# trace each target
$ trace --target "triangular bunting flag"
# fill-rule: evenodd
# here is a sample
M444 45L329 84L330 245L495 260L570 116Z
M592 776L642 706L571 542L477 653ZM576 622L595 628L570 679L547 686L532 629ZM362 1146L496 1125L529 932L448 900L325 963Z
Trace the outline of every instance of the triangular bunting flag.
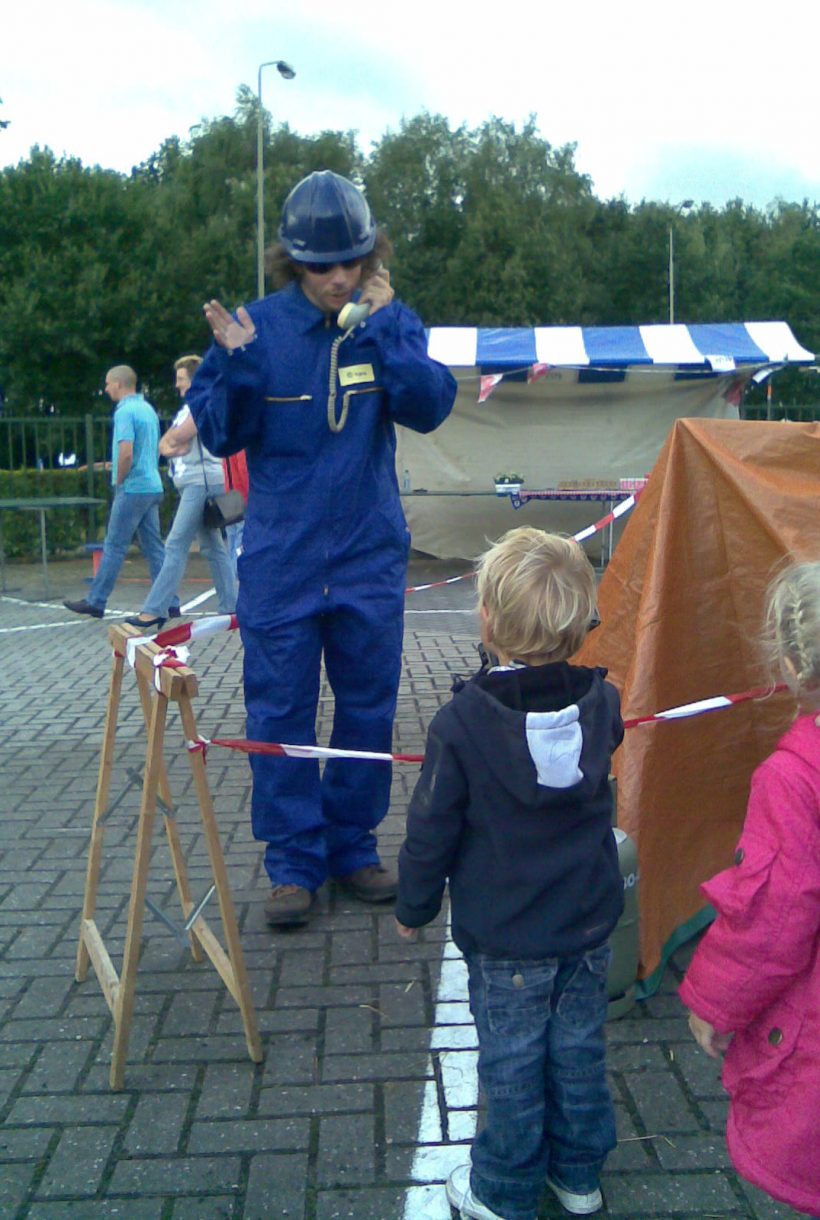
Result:
M725 401L731 405L739 407L743 399L745 383L742 378L736 378L729 386L724 394Z
M480 392L477 400L479 404L485 402L489 397L497 385L503 378L503 374L499 374L482 375L480 378Z

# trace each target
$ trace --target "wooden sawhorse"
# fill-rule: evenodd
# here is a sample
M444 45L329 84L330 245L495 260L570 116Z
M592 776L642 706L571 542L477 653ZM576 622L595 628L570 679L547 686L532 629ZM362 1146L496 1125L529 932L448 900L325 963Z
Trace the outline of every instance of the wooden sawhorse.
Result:
M152 642L135 648L134 668L147 731L147 745L123 959L120 976L116 971L95 920L97 894L101 868L105 816L108 810L117 723L129 638L140 635L136 628L118 624L108 631L114 653L88 857L85 890L75 974L77 982L83 982L92 963L115 1023L110 1080L112 1090L124 1087L124 1071L133 1012L154 824L159 794L176 882L193 959L200 962L206 954L240 1009L248 1052L252 1062L261 1062L263 1055L202 750L188 750L213 879L213 888L217 894L227 952L208 925L192 899L163 757L164 738L169 702L178 704L185 739L191 743L199 740L191 699L198 693L196 674L189 667L171 668L154 665L163 650Z

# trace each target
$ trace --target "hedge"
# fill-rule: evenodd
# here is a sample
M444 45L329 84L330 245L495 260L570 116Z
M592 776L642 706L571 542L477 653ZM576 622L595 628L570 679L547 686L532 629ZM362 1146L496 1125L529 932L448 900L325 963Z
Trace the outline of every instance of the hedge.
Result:
M27 468L13 471L0 470L0 499L32 498L62 496L68 497L94 495L105 502L93 508L79 507L52 511L47 516L47 542L49 555L77 552L88 541L102 541L104 537L111 494L110 471L102 469L93 471L93 492L89 493L88 472L84 470L40 470ZM40 551L39 528L39 514L31 512L2 510L3 547L6 559L39 560ZM167 534L178 503L178 496L169 483L164 481L165 495L159 511L163 536Z

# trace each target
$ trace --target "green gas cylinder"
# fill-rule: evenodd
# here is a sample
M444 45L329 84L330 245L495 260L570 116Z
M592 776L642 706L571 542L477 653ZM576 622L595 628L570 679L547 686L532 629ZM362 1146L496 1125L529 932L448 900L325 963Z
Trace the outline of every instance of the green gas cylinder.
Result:
M623 1016L633 1007L636 997L635 992L639 955L639 867L637 847L633 839L617 826L617 790L615 777L610 777L610 787L612 794L612 815L613 833L616 839L620 872L624 887L624 910L610 938L612 957L608 975L608 1002L607 1019L615 1019Z

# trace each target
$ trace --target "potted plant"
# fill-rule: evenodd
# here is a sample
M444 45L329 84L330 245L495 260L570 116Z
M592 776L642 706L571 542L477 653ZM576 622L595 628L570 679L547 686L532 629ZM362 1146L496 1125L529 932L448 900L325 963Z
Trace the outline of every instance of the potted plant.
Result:
M503 472L496 474L494 481L496 494L500 496L519 494L524 480L524 476L513 472Z

